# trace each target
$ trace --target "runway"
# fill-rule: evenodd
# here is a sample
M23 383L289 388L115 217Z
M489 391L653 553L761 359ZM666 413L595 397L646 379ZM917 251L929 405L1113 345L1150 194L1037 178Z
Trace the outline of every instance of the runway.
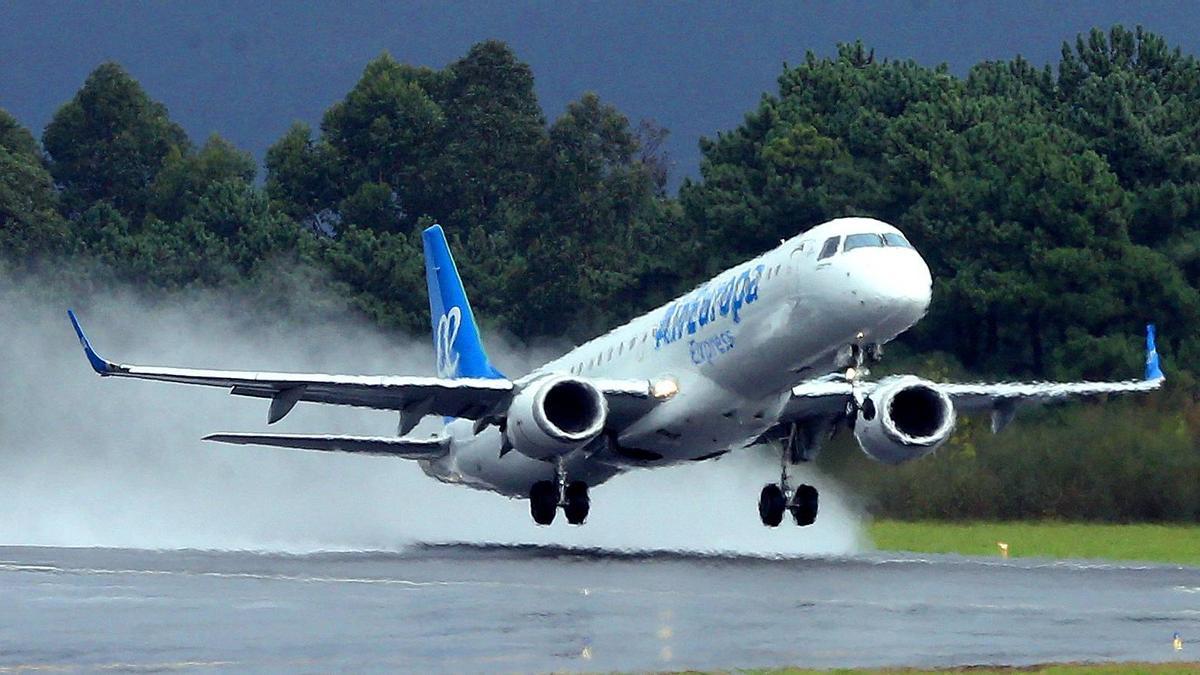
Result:
M0 547L0 673L30 668L72 670L204 669L214 671L427 671L670 670L795 665L818 667L1025 664L1055 661L1182 660L1170 647L1173 632L1200 639L1200 570L1180 567L985 560L879 554L845 559L770 559L669 554L626 554L538 547L448 546L418 546L399 553L329 553L300 555L230 552Z

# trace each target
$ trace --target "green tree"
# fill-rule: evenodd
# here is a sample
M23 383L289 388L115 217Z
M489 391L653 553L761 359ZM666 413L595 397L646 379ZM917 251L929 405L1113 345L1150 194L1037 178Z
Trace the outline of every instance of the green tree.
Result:
M644 249L666 230L654 170L641 161L638 139L625 116L590 92L571 105L549 128L534 213L527 220L515 222L509 235L517 256L511 272L505 275L509 285L506 296L525 298L514 310L514 325L522 327L522 335L553 334L566 326L570 335L580 339L648 308L646 299L652 299L649 266L654 258L670 260L680 249L666 245L642 256Z
M51 159L51 174L63 190L64 205L71 212L80 212L92 203L106 199L128 216L138 220L145 212L151 197L151 185L173 151L185 154L190 146L184 130L169 119L165 106L150 99L135 80L117 64L109 62L95 68L73 99L58 110L44 132L43 144Z
M36 258L69 250L73 244L69 232L58 212L58 197L49 174L44 166L40 150L32 135L26 130L6 111L0 110L0 254L12 264L23 266L31 264Z
M33 135L26 129L7 111L0 109L0 147L17 156L22 156L26 158L39 161L43 159L41 149Z
M444 122L443 111L422 85L434 79L431 72L398 64L386 53L368 64L360 80L343 101L336 103L326 112L322 125L324 137L343 165L342 193L347 196L354 194L363 183L387 184L397 197L406 223L388 223L388 229L408 229L430 206L425 174L428 162L436 155Z
M265 190L276 207L297 221L316 231L328 233L334 231L339 220L336 208L339 200L341 167L333 149L325 139L314 141L310 126L296 122L280 140L268 149L265 159L266 175Z
M185 155L177 148L172 149L151 187L150 210L155 216L165 220L179 220L193 211L203 195L211 186L224 182L235 182L248 186L252 185L256 172L256 164L250 153L238 149L229 142L214 134L197 153Z
M473 45L468 54L448 67L442 105L446 119L441 152L432 167L431 188L435 189L438 210L427 214L449 223L481 223L493 228L501 211L515 209L533 194L536 187L540 151L546 134L545 120L533 89L534 79L529 65L519 61L508 46L497 40Z

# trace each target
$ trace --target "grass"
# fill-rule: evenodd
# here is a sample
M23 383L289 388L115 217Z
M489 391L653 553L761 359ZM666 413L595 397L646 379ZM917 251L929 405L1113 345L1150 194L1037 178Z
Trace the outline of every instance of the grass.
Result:
M1023 667L975 667L935 670L887 669L869 670L838 670L826 671L794 669L737 671L741 673L754 673L758 675L806 675L822 673L877 675L919 675L927 673L967 673L974 675L1025 673L1034 673L1050 675L1087 675L1134 674L1157 675L1192 675L1200 671L1200 662L1154 664L1144 663L1082 664L1051 664Z
M1000 556L998 542L1007 543L1011 557L1100 559L1170 563L1200 566L1200 525L1111 524L1047 522L982 522L960 523L924 521L916 522L881 520L870 525L870 537L878 550L932 553L953 553L976 556Z

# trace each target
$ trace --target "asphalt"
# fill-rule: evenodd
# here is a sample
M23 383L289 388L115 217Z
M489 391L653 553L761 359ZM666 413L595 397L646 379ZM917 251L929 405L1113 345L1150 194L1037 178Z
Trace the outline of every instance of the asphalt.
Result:
M411 672L678 670L801 665L808 667L1014 665L1059 661L1181 660L1200 647L1200 569L1077 562L994 560L878 554L847 558L760 558L502 546L417 546L398 553L327 553L296 555L238 552L0 547L0 673L25 669L147 671L186 669L222 672L406 671ZM1175 631L1185 638L1184 652L1171 648Z

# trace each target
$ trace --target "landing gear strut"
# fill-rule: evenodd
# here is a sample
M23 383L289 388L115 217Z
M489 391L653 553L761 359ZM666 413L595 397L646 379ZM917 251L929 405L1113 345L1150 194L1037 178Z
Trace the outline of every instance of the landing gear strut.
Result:
M819 495L815 487L805 484L798 486L794 491L790 488L788 470L790 465L811 459L815 449L816 434L814 429L803 430L798 423L793 425L781 449L781 473L779 483L766 484L760 493L759 512L761 522L767 527L776 527L780 525L785 511L790 512L797 526L807 526L814 523L818 512Z
M536 524L549 526L554 520L557 510L561 506L569 524L580 525L584 523L590 511L590 500L588 486L584 481L573 481L568 483L563 461L560 457L556 466L556 477L554 481L537 481L531 488L529 497L531 514Z

